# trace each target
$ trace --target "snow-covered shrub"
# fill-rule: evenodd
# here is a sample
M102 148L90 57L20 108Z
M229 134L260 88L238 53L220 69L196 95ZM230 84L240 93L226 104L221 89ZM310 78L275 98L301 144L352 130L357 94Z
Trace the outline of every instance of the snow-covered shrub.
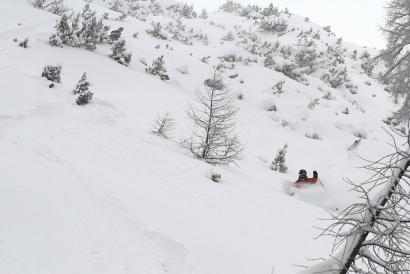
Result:
M88 80L87 81L87 76L84 72L81 78L78 82L74 90L73 91L74 94L78 95L76 102L79 105L83 105L87 104L92 100L93 94L89 89L90 84Z
M283 64L277 65L275 66L275 70L282 73L288 77L294 80L302 83L306 83L306 79L301 71L296 64L295 64L291 62L284 62Z
M358 52L357 50L353 50L353 51L350 56L353 60L357 60L357 56Z
M86 93L79 94L76 100L76 103L79 105L83 105L87 104L92 100L93 94L92 92L84 92Z
M286 143L283 148L278 151L276 156L274 160L272 161L271 168L272 170L281 172L282 173L286 173L288 169L285 162L286 162L286 155L288 146Z
M119 21L123 21L127 18L127 14L123 13L122 12L119 16L114 19L114 20Z
M222 178L222 175L220 173L213 171L211 174L211 180L217 183L221 182Z
M234 41L235 39L234 35L233 35L232 31L229 31L227 34L222 37L222 40L227 41Z
M345 86L351 93L352 94L357 94L358 92L358 86L353 84L354 83L349 82L348 83L347 82Z
M165 27L166 31L172 35L172 39L188 45L192 45L192 43L191 39L194 35L193 34L193 28L188 31L186 30L186 26L182 24L182 20L177 20L175 25L173 22L169 22Z
M332 32L331 27L329 24L328 26L324 26L323 29L324 31L328 33L329 37L330 35L334 36L335 35L333 31Z
M167 111L166 113L158 116L154 123L153 127L152 132L157 135L167 139L171 136L172 132L175 127L175 121L173 118L172 119Z
M19 46L25 48L29 47L28 46L29 39L27 38L24 39L24 40L18 43Z
M65 6L64 1L65 0L30 0L31 4L35 7L38 8L43 9L52 13L59 15L61 15L67 11L69 9Z
M119 27L118 29L111 31L109 36L108 37L108 43L111 44L112 44L118 41L121 36L121 35L123 31L123 27Z
M307 134L306 132L305 137L316 140L321 140L321 138L319 134L315 132L310 132L308 133Z
M44 67L42 72L41 77L45 77L48 80L55 83L60 83L61 81L61 75L62 67L58 65L56 66L50 65L46 65L48 66Z
M332 95L332 94L330 91L326 93L322 98L328 100L336 100L336 97Z
M264 60L264 66L268 68L270 68L274 67L276 63L275 64L274 58L270 55L268 55Z
M211 57L212 56L205 56L201 58L201 62L206 63L204 64L208 64L209 60Z
M84 72L81 78L78 82L74 90L73 89L73 94L79 94L84 93L90 90L89 89L90 84L88 80L87 79L87 74L85 73Z
M346 53L347 50L339 45L337 46L327 46L326 52L327 58L326 63L332 66L337 66L345 63L345 59Z
M339 66L335 67L330 67L330 68L327 73L322 74L321 79L323 81L327 83L333 88L338 88L344 85L349 82L348 74L347 72L347 68L344 66Z
M298 48L296 53L295 56L295 61L299 68L303 68L306 74L310 74L316 71L318 63L319 54L317 50L317 46L313 40L304 39L300 39L297 44Z
M229 53L222 56L218 57L221 61L231 63L240 62L242 61L242 57L240 56L238 56L234 53Z
M123 65L128 66L131 61L131 53L126 52L125 44L125 40L120 40L114 44L111 49L112 51L112 53L108 56L112 59Z
M283 35L287 30L288 26L287 21L281 18L264 18L260 24L260 29L266 32L275 33L279 35Z
M114 11L120 12L122 7L123 7L124 3L124 0L111 0L109 4L109 9L113 10Z
M151 66L145 69L147 73L149 73L153 75L157 75L159 76L161 80L169 80L169 76L165 73L167 73L167 69L165 67L165 61L163 60L163 56L161 56L159 57L153 61Z
M166 34L162 31L162 26L159 21L158 23L151 22L152 28L153 29L150 29L146 30L147 33L154 37L158 39L167 40L168 38Z
M317 105L318 107L320 98L317 98L309 102L308 107L308 109L313 110Z
M348 115L350 112L348 107L347 107L341 112L344 114Z
M376 65L377 65L377 61L375 59L371 58L370 54L366 51L365 51L360 58L362 60L361 67L366 74L370 77L373 77L373 71Z
M273 94L280 94L284 92L283 90L283 86L285 83L285 81L283 80L281 80L277 82L272 88L274 90Z
M66 45L74 47L83 47L89 50L95 50L97 44L105 42L107 38L107 34L109 27L104 25L101 18L98 21L95 15L95 11L91 11L88 4L86 4L82 12L78 14L73 14L69 15L63 14L56 25L56 33L51 35L49 39L50 46L59 46Z
M177 3L168 7L167 9L180 17L186 18L188 19L197 17L197 15L194 9L193 5L189 5L185 3Z
M199 18L203 19L207 19L208 18L208 14L206 10L204 9L202 9L201 14L200 12Z
M279 15L279 11L277 7L274 7L272 3L270 3L268 7L265 7L262 11L262 15L266 17L273 16L277 16Z
M242 5L240 3L229 0L225 2L219 9L225 12L231 13L235 13L239 12L240 9L242 9Z

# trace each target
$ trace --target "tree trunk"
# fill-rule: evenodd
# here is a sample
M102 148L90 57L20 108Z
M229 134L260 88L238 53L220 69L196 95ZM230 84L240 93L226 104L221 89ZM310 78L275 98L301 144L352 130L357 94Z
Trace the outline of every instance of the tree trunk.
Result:
M377 209L368 222L370 227L374 227L375 222L379 217L382 212L382 209L387 203L389 201L405 172L409 168L410 162L410 147L404 152L399 152L399 156L403 154L403 158L398 163L395 169L390 178L389 183L383 191L378 195L378 199L384 197L377 205ZM369 233L368 231L359 231L353 235L353 241L350 245L351 245L351 251L346 254L346 260L344 255L341 263L344 267L340 270L339 274L346 274L349 270L359 252ZM357 240L354 239L357 237Z

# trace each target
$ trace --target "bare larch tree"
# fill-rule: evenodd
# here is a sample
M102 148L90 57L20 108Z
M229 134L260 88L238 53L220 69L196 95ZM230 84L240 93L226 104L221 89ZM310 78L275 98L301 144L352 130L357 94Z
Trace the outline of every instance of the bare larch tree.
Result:
M202 159L211 164L226 164L233 163L238 160L243 148L240 143L237 135L234 134L235 116L237 109L233 103L230 91L225 85L220 72L214 71L212 77L204 81L204 91L196 93L196 103L189 106L187 113L190 120L192 120L195 129L193 135L190 139L184 141L183 144L197 158Z
M397 104L400 98L405 98L402 102L402 107L395 113L395 117L399 120L405 120L410 118L410 35L410 0L389 0L387 7L387 12L385 25L382 30L387 40L387 46L380 56L387 62L388 69L384 76L385 80L390 84L390 90Z
M409 193L410 187L410 144L408 136L401 136L408 138L404 149L400 149L393 137L395 152L375 162L369 163L365 168L369 169L373 175L364 183L357 185L349 180L354 190L361 194L361 201L350 206L337 215L333 215L331 219L332 224L322 231L321 236L329 236L334 237L333 252L337 254L324 264L322 273L344 274L349 273L384 273L389 274L410 273L410 197Z

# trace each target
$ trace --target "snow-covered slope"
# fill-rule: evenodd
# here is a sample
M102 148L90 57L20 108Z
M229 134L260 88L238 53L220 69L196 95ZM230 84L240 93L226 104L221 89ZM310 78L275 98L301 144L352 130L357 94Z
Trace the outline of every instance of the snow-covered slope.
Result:
M343 86L336 90L320 79L325 70L324 66L298 82L264 64L264 58L257 50L259 43L280 41L281 46L297 49L298 34L303 30L322 33L316 42L318 50L325 52L328 45L337 45L337 39L316 25L296 15L286 15L290 31L281 36L259 32L255 23L258 19L251 19L224 12L209 14L208 18L181 19L192 45L171 39L159 40L146 33L152 22L166 22L174 20L167 11L159 15L146 15L145 22L129 16L123 21L111 20L120 14L108 9L109 5L103 1L91 1L90 7L100 15L107 12L109 16L104 22L113 29L123 26L127 49L132 55L132 61L128 67L119 64L106 56L111 52L108 45L99 45L96 51L70 47L52 47L47 43L59 16L33 7L24 0L2 0L0 22L0 273L84 274L97 273L188 273L203 274L252 273L295 273L300 269L296 265L312 264L306 258L326 257L332 247L330 239L313 240L319 231L313 227L322 225L318 218L327 216L324 210L335 210L349 204L354 198L342 178L349 177L360 180L367 174L356 167L363 163L359 156L374 159L389 151L386 134L382 130L382 120L388 116L390 103L382 85L364 73L361 58L354 59L350 57L356 49L361 56L365 49L342 42L350 83L357 86L357 93ZM213 167L192 157L178 145L179 140L190 135L192 129L185 112L188 103L222 57L230 54L243 58L232 67L228 61L224 72L233 95L241 95L234 102L239 108L236 127L239 136L246 148L237 166ZM283 190L287 183L295 179L300 168L318 171L327 191L316 186L300 191L292 198ZM167 140L151 134L151 126L157 115L166 111L175 119L177 125L172 139ZM87 72L94 96L92 103L81 107L76 104L72 91L83 72ZM160 55L164 56L170 80L165 82L145 72L144 60L149 64ZM43 66L62 64L62 83L51 89L48 82L40 76ZM289 146L287 156L288 174L273 172L269 166L276 153L286 142ZM66 0L67 6L80 11L86 1ZM216 184L209 179L212 171L221 173L223 182ZM20 48L13 39L29 38L29 48ZM281 80L285 81L282 94L274 94L273 86ZM354 151L346 150L358 137L365 137ZM271 56L277 64L287 61L278 52ZM220 40L231 30L236 38L232 41ZM200 33L208 35L208 42L198 39ZM321 139L306 138L316 133ZM209 55L209 63L200 60ZM275 104L277 111L268 111Z

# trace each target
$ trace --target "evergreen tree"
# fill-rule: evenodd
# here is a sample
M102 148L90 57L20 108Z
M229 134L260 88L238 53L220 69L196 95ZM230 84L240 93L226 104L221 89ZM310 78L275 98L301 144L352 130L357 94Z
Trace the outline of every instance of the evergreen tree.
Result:
M92 92L87 92L85 93L79 94L79 95L76 100L76 103L79 105L83 105L87 104L92 100L93 94Z
M131 61L131 53L127 53L126 51L125 44L125 40L121 40L117 42L112 46L112 53L108 56L112 59L123 65L128 66Z
M288 169L288 168L285 163L286 159L285 158L287 151L288 146L286 143L283 148L279 150L273 162L272 161L271 169L275 171L278 171L282 173L286 173Z
M111 44L118 41L121 36L123 29L123 27L119 27L118 29L111 31L110 35L109 36L109 43Z
M73 91L74 94L78 94L78 96L76 99L76 103L79 105L83 105L87 104L92 100L93 94L89 89L90 84L88 80L87 81L87 77L86 73L84 73L81 78L78 82L75 89Z
M95 16L94 16L89 19L83 22L83 30L81 33L81 37L82 45L87 49L92 51L96 49L96 46L99 41L99 36L97 26L98 28L97 20Z
M204 9L202 9L201 14L200 13L199 18L203 19L207 19L208 18L208 14L206 10Z
M169 80L169 76L166 73L167 71L164 65L165 65L165 61L163 59L163 55L153 61L151 66L146 68L145 70L149 73L154 75L158 75L161 79L162 80Z
M60 66L47 65L45 68L44 66L41 76L46 78L46 79L55 83L60 83L61 81L61 73L62 67Z
M87 79L87 74L85 73L84 72L81 78L78 82L74 90L73 91L74 94L79 94L84 93L89 91L89 88L90 84L88 80Z

